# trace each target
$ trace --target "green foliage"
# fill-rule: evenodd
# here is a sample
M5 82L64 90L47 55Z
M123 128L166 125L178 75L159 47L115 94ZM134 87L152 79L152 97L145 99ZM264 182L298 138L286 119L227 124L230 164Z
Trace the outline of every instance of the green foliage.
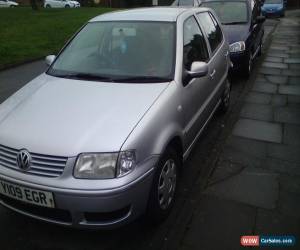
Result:
M105 12L111 11L113 9L105 8L89 8L67 9L40 9L40 11L34 11L30 8L4 8L0 9L0 68L38 58L40 58L49 54L56 54L73 34L86 22L93 17Z

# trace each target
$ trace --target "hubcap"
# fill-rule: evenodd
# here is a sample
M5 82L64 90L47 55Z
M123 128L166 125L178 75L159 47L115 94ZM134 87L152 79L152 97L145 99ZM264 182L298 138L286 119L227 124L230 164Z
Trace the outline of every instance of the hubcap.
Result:
M173 200L176 186L176 178L177 180L176 171L176 166L174 160L170 159L165 162L165 164L162 169L159 179L158 188L158 198L160 207L164 210L168 209L168 208L172 201Z

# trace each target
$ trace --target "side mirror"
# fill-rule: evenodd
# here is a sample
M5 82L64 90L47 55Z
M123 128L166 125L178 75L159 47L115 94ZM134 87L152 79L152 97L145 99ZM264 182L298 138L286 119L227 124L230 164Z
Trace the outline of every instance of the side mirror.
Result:
M188 70L188 74L190 78L190 79L197 78L199 78L207 75L208 73L208 67L207 63L203 62L193 62L191 66L191 70L189 72Z
M52 64L56 57L55 55L48 55L45 59L45 63L49 66Z
M266 17L264 16L258 16L255 21L257 22L255 23L263 23L266 19Z
M189 71L185 70L183 74L183 85L186 86L191 80L195 78L199 78L207 75L208 73L208 67L207 63L198 61L197 62L193 62L191 66L191 70Z

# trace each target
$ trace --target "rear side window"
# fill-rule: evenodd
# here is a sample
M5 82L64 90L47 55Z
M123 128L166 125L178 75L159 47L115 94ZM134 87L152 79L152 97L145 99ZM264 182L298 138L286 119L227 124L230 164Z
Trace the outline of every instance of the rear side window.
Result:
M221 43L223 38L222 32L220 27L215 19L210 13L206 12L201 12L203 13L198 13L197 16L199 17L200 21L203 25L203 29L205 30L212 52L214 53L215 51Z
M199 26L194 16L192 16L185 21L184 26L184 36L183 61L184 65L187 70L190 70L192 63L196 61L204 61L204 62L208 61L209 57L209 56L205 40L202 32L201 31Z

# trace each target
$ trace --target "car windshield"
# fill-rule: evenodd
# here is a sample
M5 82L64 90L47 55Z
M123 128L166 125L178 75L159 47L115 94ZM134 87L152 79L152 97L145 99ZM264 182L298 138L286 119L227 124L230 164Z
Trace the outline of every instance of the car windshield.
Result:
M59 77L93 80L110 81L122 81L153 82L170 81L174 76L175 47L175 23L171 22L144 22L140 21L130 22L113 21L111 22L92 22L87 24L66 47L46 73Z
M221 23L226 25L227 24L240 24L247 23L248 21L248 15L247 6L246 2L231 1L219 1L221 2L215 1L211 1L213 2L203 2L201 6L206 7L212 8L216 13L220 19Z
M281 4L282 2L282 0L265 0L265 2L263 3L268 4Z

